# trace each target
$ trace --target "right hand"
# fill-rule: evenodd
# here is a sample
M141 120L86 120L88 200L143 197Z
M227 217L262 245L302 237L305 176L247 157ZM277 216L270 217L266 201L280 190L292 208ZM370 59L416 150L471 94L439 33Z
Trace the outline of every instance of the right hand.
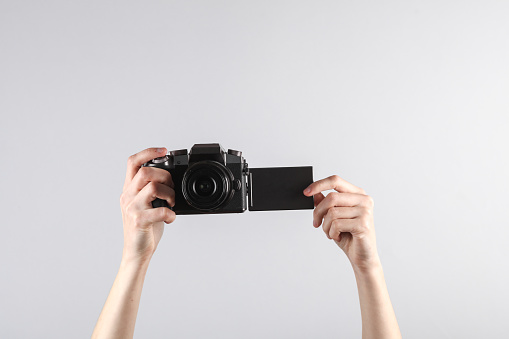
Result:
M307 196L314 196L315 208L313 215L313 224L316 229L321 225L323 230L328 238L333 240L345 253L355 269L366 270L380 265L376 244L373 216L373 199L362 189L348 182L336 175L312 183L303 193ZM324 196L321 191L336 190Z
M174 206L175 194L173 181L169 172L160 168L148 167L140 167L146 162L166 154L166 148L149 148L129 157L125 182L120 200L123 221L124 239L123 260L145 262L150 260L162 236L164 228L164 223L168 224L174 222L176 215L172 210L166 207L153 208L151 202L157 198L167 201L170 206Z

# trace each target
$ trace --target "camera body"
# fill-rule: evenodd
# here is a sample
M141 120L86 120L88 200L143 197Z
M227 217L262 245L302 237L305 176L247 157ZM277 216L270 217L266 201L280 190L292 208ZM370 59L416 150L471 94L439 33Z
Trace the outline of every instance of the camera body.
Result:
M247 209L253 211L314 209L313 198L304 196L302 192L312 181L312 166L290 167L248 168L248 164L242 156L242 152L230 149L226 151L217 143L210 144L195 144L188 154L187 149L170 151L168 155L148 161L142 166L159 168L169 171L175 186L175 204L171 209L177 214L197 214L242 213ZM152 203L152 207L170 207L166 201L156 198Z
M166 156L152 160L142 166L161 168L170 172L175 186L175 204L171 209L177 214L202 214L225 213L241 213L247 209L247 192L248 165L242 156L242 152L230 149L226 152L219 143L211 144L195 144L188 153L186 149L172 151ZM152 203L153 207L169 207L165 201L157 199Z

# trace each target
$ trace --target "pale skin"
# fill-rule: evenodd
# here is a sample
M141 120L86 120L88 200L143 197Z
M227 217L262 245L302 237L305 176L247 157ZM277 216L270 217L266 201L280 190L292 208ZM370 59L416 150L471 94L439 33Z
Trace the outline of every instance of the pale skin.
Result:
M144 279L151 259L163 234L164 225L174 222L176 216L172 210L164 207L152 208L151 202L156 198L166 200L170 206L174 205L175 194L171 174L161 168L141 167L143 163L166 154L166 148L149 148L128 158L126 177L120 201L124 233L124 248L119 270L91 337L95 339L133 338L134 330ZM389 296L377 250L373 218L373 199L362 189L353 185L336 175L312 183L302 194L314 197L315 207L313 214L313 227L321 227L327 238L333 240L344 252L352 265L358 289L361 311L363 339L374 338L381 339L402 337ZM328 190L335 190L325 196L321 192Z

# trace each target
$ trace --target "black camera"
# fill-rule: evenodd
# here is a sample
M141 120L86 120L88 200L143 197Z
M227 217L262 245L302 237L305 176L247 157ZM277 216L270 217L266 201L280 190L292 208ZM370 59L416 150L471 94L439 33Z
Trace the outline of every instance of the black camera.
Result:
M241 213L248 209L252 211L275 210L314 209L313 198L304 196L302 192L307 186L313 182L311 166L295 167L249 168L240 151L230 149L226 152L219 143L195 144L188 154L187 149L175 150L170 152L166 156L154 159L144 164L143 166L162 168L170 172L175 186L175 204L171 209L177 214ZM157 199L152 202L153 207L169 207L166 201Z

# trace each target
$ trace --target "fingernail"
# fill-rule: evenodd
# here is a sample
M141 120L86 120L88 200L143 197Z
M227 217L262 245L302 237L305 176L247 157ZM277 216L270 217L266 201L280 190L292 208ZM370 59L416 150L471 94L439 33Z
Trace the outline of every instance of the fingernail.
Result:
M304 190L304 194L309 194L311 191L311 189L309 188L307 188Z
M315 219L313 222L313 226L316 227L318 226L318 223Z
M156 152L159 153L165 152L165 148L157 148Z

